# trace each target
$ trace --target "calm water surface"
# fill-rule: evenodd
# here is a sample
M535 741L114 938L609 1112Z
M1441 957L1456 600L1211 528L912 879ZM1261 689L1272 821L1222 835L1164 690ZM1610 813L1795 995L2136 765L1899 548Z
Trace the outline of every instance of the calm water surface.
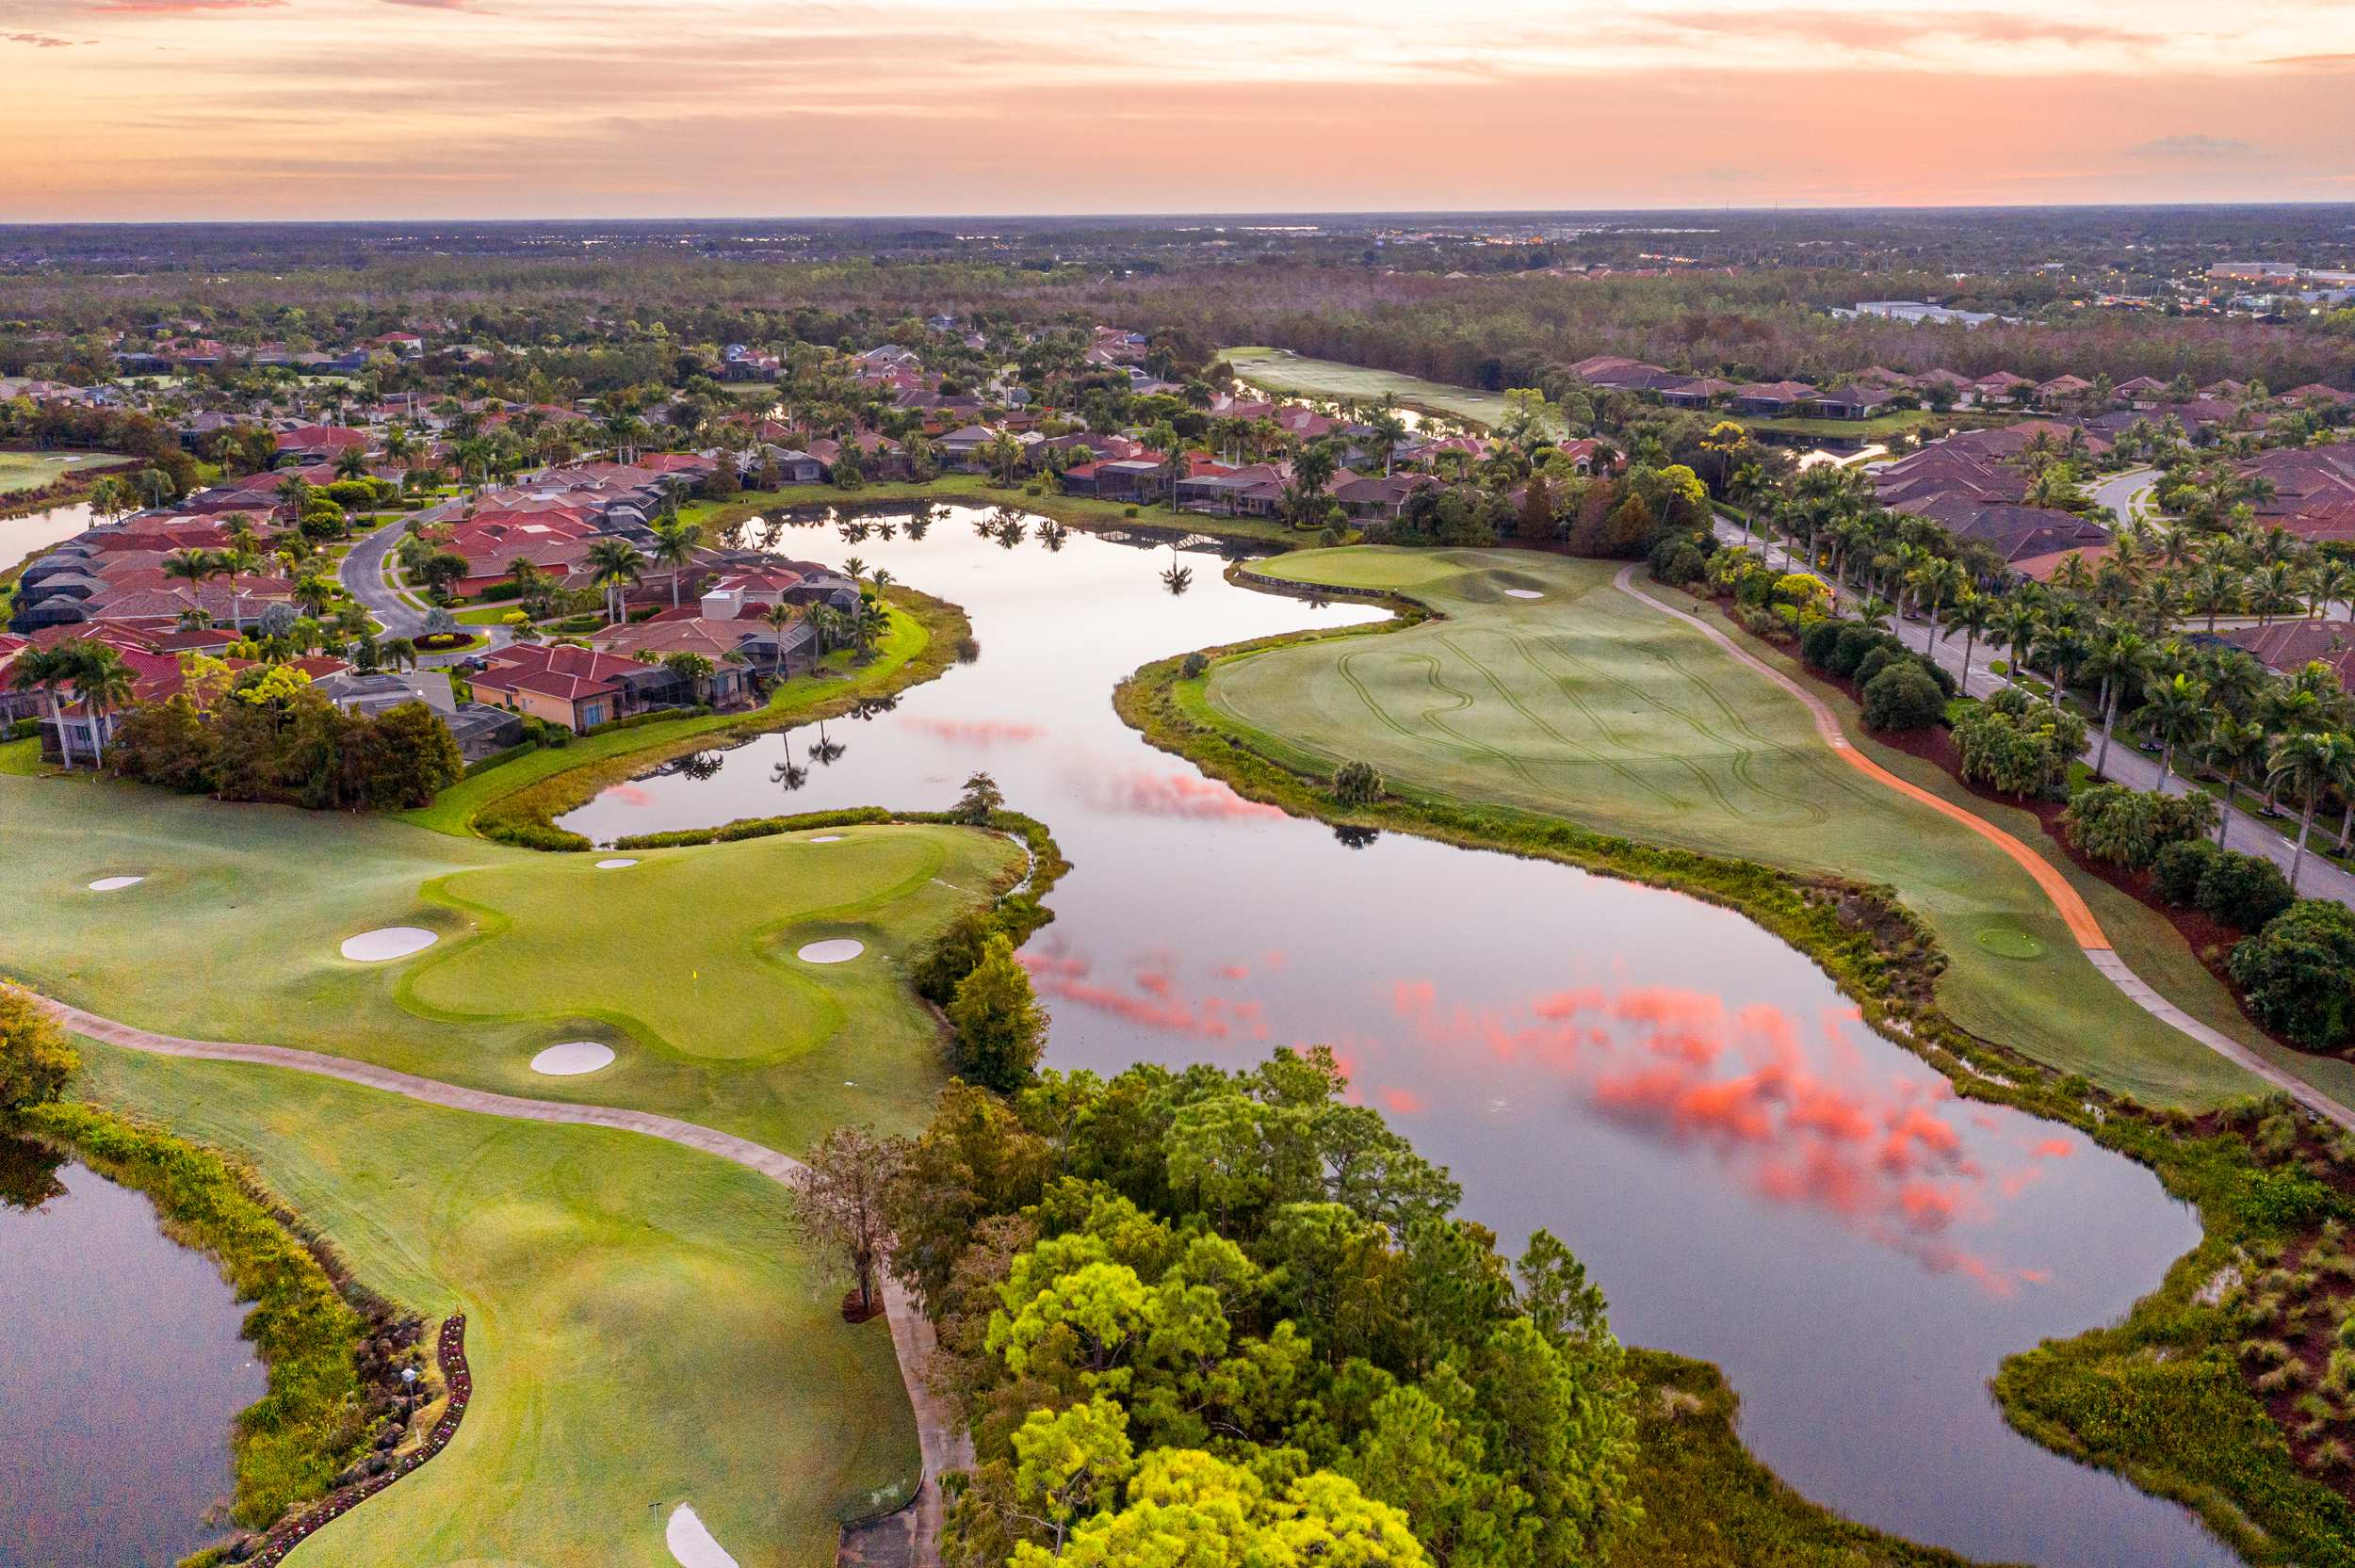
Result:
M1985 1558L2129 1567L2233 1561L2183 1510L2038 1448L2006 1428L1985 1386L2004 1354L2116 1318L2199 1238L2196 1218L2145 1172L2066 1128L1955 1100L1944 1079L1870 1030L1814 966L1739 916L1685 897L1539 863L1387 834L1365 846L1249 802L1140 740L1111 709L1112 686L1143 662L1201 646L1375 616L1362 606L1314 606L1228 586L1215 556L1072 536L1060 551L978 537L979 511L951 511L918 540L788 527L775 547L838 565L851 555L967 607L980 656L869 717L781 733L609 790L564 820L596 838L857 803L939 809L976 767L993 772L1014 806L1048 820L1075 868L1051 897L1058 915L1024 954L1054 1012L1049 1062L1111 1072L1144 1059L1245 1065L1277 1043L1331 1043L1364 1097L1464 1183L1467 1208L1514 1251L1541 1225L1565 1238L1595 1270L1622 1337L1717 1361L1744 1397L1743 1437L1806 1495L1875 1525ZM1178 561L1194 567L1191 587L1173 596L1159 574Z
M76 503L13 517L0 518L0 573L13 568L26 558L84 531L95 521L89 506Z
M232 1488L228 1435L233 1415L264 1393L267 1375L238 1334L245 1314L209 1260L165 1238L147 1199L71 1162L58 1167L23 1143L0 1139L0 1568L129 1567L170 1563L219 1534L203 1518Z

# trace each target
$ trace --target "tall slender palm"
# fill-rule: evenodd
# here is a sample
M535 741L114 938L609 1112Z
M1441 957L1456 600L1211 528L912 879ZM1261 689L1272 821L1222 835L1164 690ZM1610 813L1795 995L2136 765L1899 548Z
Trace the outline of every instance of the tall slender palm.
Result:
M2174 755L2179 746L2195 745L2207 734L2212 719L2205 684L2185 673L2180 672L2152 688L2136 715L2136 723L2160 744L2162 768L2158 787L2163 791L2171 777Z
M1941 639L1959 629L1966 636L1959 688L1967 695L1974 645L1997 623L1997 602L1991 597L1966 589L1961 591L1950 609L1938 635Z
M2105 766L2119 712L2131 689L2137 686L2150 665L2150 648L2145 639L2132 629L2115 629L2096 643L2084 667L2085 672L2101 680L2102 734L2093 768L2096 779L2105 777Z
M2290 789L2304 799L2289 881L2296 892L2314 813L2322 797L2333 788L2344 792L2355 787L2355 738L2338 731L2319 733L2308 731L2285 736L2274 748L2267 773L2269 786Z
M2226 712L2216 719L2201 748L2201 758L2222 777L2225 787L2224 810L2219 813L2217 842L2219 849L2225 846L2230 822L2235 811L2236 794L2244 774L2252 767L2266 764L2270 736L2261 724L2242 720Z
M2018 686L2020 674L2035 646L2046 630L2046 618L2037 606L2023 597L2015 597L2006 601L1996 618L1993 639L2004 643L2009 656L2006 677L2010 685Z
M106 717L134 700L137 677L117 648L107 643L88 641L72 644L71 671L74 691L89 717L95 766L103 766Z
M654 558L670 569L673 606L676 608L680 601L680 580L686 568L694 558L702 544L704 534L700 524L670 517L654 525L655 544Z
M72 685L74 671L73 643L63 643L53 649L27 649L13 662L11 683L15 689L28 692L40 689L47 704L52 727L57 736L61 762L69 770L75 765L70 735L64 723L60 693Z
M622 609L627 587L639 581L642 575L644 558L635 546L625 540L609 537L590 547L586 559L594 579L607 592L609 621L617 623L622 620Z

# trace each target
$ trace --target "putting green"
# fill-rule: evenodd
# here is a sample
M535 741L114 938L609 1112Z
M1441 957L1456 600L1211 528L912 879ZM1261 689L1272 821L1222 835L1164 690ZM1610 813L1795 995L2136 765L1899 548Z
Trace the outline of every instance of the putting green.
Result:
M291 1071L144 1056L83 1043L89 1090L187 1135L242 1155L342 1251L368 1284L430 1315L464 1310L477 1395L451 1446L431 1463L332 1526L293 1555L292 1565L529 1564L536 1568L642 1568L669 1563L662 1530L674 1507L688 1502L745 1566L832 1564L837 1520L874 1490L915 1474L917 1440L885 1323L843 1324L838 1276L811 1267L783 1223L788 1195L770 1179L717 1158L634 1134L470 1115Z
M1950 964L1940 983L1941 1003L1963 1027L2160 1104L2212 1104L2255 1087L2242 1072L2127 1001L2086 960L2049 901L2001 850L1941 814L1872 783L1824 747L1804 706L1762 676L1612 586L1616 565L1516 552L1356 549L1299 553L1260 568L1309 583L1407 592L1444 617L1400 632L1290 646L1219 663L1207 681L1209 708L1272 752L1321 771L1350 758L1367 761L1396 784L1548 813L1635 839L1891 883L1940 936ZM2184 954L2196 978L2178 965L2147 977L2211 1024L2236 1013L2220 988ZM2105 884L2080 885L2105 923L2149 934ZM1873 757L1912 782L1936 789L1930 766L1875 746ZM2001 824L2041 850L2040 833L2022 813ZM2012 933L2000 956L1975 936L1996 927Z
M83 778L0 778L0 861L13 869L8 898L0 901L0 970L58 998L160 1033L304 1047L526 1097L569 1098L684 1116L793 1152L844 1121L918 1126L942 1078L934 1026L905 993L908 955L952 915L1019 872L1020 849L997 835L944 826L856 826L823 847L792 836L642 853L626 870L597 870L591 856L540 854L370 818L219 803ZM530 1071L530 1058L549 1045L583 1038L625 1046L614 1065L589 1077L554 1077ZM390 962L359 964L337 954L344 937L405 925L439 934L430 948ZM806 943L838 937L865 944L860 962L814 967L792 957ZM147 874L138 887L97 897L87 883L128 867Z

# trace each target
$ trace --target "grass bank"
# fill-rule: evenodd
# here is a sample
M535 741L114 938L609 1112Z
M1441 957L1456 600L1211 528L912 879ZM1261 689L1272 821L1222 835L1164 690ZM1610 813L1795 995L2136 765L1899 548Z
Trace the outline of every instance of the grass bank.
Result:
M774 685L762 707L742 713L706 713L644 723L626 722L556 747L525 751L476 769L435 798L433 804L402 814L399 819L442 833L488 837L534 849L586 850L589 839L555 827L553 819L606 788L681 755L767 731L837 716L865 699L888 696L937 676L954 661L959 644L970 636L970 624L961 607L895 585L890 624L866 663L855 663L850 650L836 651L815 671Z
M1371 405L1389 395L1406 409L1448 418L1484 431L1503 420L1506 406L1502 393L1460 387L1403 374L1343 363L1305 357L1284 349L1263 346L1245 346L1224 348L1219 354L1245 383L1280 395Z
M884 509L926 500L946 504L988 507L1004 506L1085 528L1129 530L1151 528L1262 543L1296 544L1304 536L1285 522L1251 517L1228 517L1073 495L1029 493L1024 486L999 486L984 474L950 474L921 483L873 483L851 490L825 484L791 486L773 491L744 493L725 503L700 503L683 509L682 515L714 531L730 528L753 517L778 512L833 508L853 510Z

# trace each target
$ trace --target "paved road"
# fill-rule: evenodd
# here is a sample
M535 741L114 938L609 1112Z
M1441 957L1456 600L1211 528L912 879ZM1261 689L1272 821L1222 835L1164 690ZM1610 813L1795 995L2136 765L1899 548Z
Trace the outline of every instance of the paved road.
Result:
M385 639L414 638L423 632L424 615L405 603L383 580L383 565L401 538L409 517L404 512L362 538L339 564L339 581L380 622Z
M2264 855L2287 872L2296 857L2294 841L2273 824L2243 808L2233 808L2225 840L2229 849ZM2160 763L2121 735L2113 740L2104 767L2108 778L2140 791L2160 788ZM2299 873L2298 891L2305 897L2331 898L2355 908L2355 875L2310 851ZM1964 650L1960 637L1936 639L1926 622L1904 623L1897 632L1909 647L1926 651L1940 665L1960 680ZM2005 679L1985 668L1992 651L1983 641L1973 651L1968 693L1982 698L2003 687ZM1805 564L1779 544L1763 544L1753 536L1751 546L1779 570L1805 569ZM1739 542L1741 529L1720 519L1716 526L1719 537L1728 542ZM2186 795L2195 787L2176 774L2165 785L2169 794ZM2099 750L2099 731L2090 737L2083 759L2090 766ZM2319 824L2309 845L2329 838Z
M1796 682L1759 659L1712 624L1638 590L1632 582L1637 568L1632 564L1616 574L1616 586L1636 601L1701 633L1739 662L1768 678L1810 708L1819 735L1842 760L1876 782L1936 809L1997 845L2027 871L2051 900L2091 963L2139 1008L2285 1093L2323 1118L2345 1127L2355 1128L2354 1110L2232 1038L2190 1017L2136 975L2114 950L2092 911L2056 868L2016 837L1961 807L1889 772L1851 744L1830 707Z
M383 639L414 639L422 633L426 618L384 583L383 564L401 539L408 517L404 513L362 538L339 564L338 576L343 585L382 625ZM465 628L484 637L490 648L504 647L512 640L512 628L496 625ZM446 668L480 650L422 655L418 662L420 668Z
M2109 508L2120 524L2134 519L2136 505L2148 506L2148 498L2155 489L2159 471L2151 467L2138 467L2114 476L2093 488L2092 498L2097 506Z
M581 1104L537 1100L460 1087L371 1064L288 1047L172 1038L136 1027L39 995L38 1002L68 1031L112 1045L160 1055L273 1066L338 1079L446 1107L488 1115L632 1131L722 1157L785 1184L804 1168L797 1159L755 1142L688 1122L654 1113ZM944 1507L937 1477L974 1463L970 1438L952 1402L931 1388L926 1374L935 1343L934 1327L897 1281L885 1276L885 1312L904 1383L918 1423L924 1480L915 1511L917 1562L924 1568L937 1568L939 1534Z

